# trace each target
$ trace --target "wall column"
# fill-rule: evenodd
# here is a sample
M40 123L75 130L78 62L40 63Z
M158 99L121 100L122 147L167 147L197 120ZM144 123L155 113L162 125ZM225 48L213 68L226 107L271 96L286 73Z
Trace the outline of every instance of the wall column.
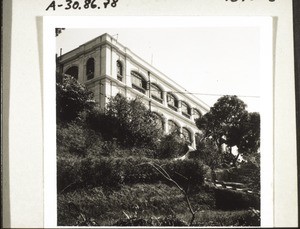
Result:
M190 131L191 135L191 141L192 139L191 146L196 149L196 142L195 135L194 131Z
M78 81L81 83L85 83L86 79L85 78L85 58L82 56L79 57L78 73Z
M167 92L166 91L162 91L163 103L166 107L167 105Z
M101 69L100 71L101 65L101 51L99 47L96 50L95 55L93 57L95 61L94 64L95 62L95 66L94 77L98 77L101 76Z
M169 131L168 126L168 119L165 117L163 117L163 130L165 134L168 134Z
M101 76L106 75L110 76L111 58L111 53L110 46L108 45L103 45L101 48L101 63L100 68Z

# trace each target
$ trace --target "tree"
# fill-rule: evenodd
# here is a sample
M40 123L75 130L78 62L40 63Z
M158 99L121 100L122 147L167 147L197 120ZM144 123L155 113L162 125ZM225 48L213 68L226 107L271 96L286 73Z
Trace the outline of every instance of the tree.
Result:
M138 99L134 99L130 100L119 94L112 98L111 98L104 112L102 111L95 111L91 113L88 117L88 121L90 126L95 130L101 132L102 135L108 139L117 138L119 142L126 146L146 146L152 147L157 144L158 140L161 136L161 129L157 128L157 121L156 123L157 116L152 112Z
M74 78L70 76L66 75L57 76L58 80L60 77L61 81L60 82L57 80L56 87L56 112L58 121L62 121L69 122L75 119L82 111L86 110L90 110L94 107L95 103L93 97L92 92L88 91L85 86L81 84Z
M214 141L218 148L221 152L221 146L224 142L230 149L234 146L238 146L238 154L233 162L234 164L238 158L240 154L249 153L253 152L258 150L260 142L260 117L258 113L249 113L246 109L246 104L236 96L231 96L227 95L222 97L211 107L210 111L200 118L196 120L196 124L198 128L202 131L204 135L204 139L208 138Z

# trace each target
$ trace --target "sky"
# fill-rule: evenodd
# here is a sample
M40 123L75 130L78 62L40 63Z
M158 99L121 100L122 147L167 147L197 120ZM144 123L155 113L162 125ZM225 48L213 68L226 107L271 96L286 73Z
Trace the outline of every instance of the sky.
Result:
M260 62L259 58L260 52L260 35L258 27L200 27L198 28L130 28L126 29L122 28L106 29L70 29L66 28L56 39L57 53L60 53L60 47L63 54L100 35L107 33L113 36L123 45L183 87L189 92L192 93L211 107L222 95L236 95L247 104L247 110L251 112L259 112L260 108Z

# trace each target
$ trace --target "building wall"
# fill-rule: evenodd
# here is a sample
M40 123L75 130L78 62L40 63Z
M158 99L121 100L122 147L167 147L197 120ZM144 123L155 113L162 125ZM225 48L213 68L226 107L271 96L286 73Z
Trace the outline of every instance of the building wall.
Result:
M186 90L136 55L127 48L117 42L114 38L107 34L102 35L63 55L58 58L59 65L58 69L65 73L72 67L78 68L78 76L76 76L79 82L84 84L94 93L95 99L101 107L105 107L110 97L117 95L119 93L128 98L140 98L143 103L150 109L158 114L162 118L163 128L165 133L170 132L168 123L170 119L177 124L181 133L185 127L191 135L191 145L195 148L195 134L199 131L195 124L194 119L196 118L195 109L202 114L206 113L210 109L207 105L192 95L180 93ZM178 102L178 108L168 105L171 103L168 99L168 93L172 93ZM136 84L136 79L133 83L132 76L132 71L142 78L143 86L139 87ZM88 73L88 62L93 57L94 63L93 74ZM182 113L184 102L190 107L191 112L190 116ZM154 97L155 86L159 88L161 92L161 98ZM122 71L119 75L117 65L118 61L121 65Z

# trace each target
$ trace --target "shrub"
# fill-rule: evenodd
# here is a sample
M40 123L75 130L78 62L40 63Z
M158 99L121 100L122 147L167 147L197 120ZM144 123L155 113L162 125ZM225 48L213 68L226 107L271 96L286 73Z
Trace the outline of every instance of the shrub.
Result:
M177 218L177 217L170 215L172 216L163 217L159 217L141 218L135 218L137 217L126 219L121 219L114 223L113 226L188 226L188 224L182 220Z
M256 209L260 209L260 197L256 194L252 194L240 191L231 190L227 189L215 189L216 206L218 209L227 210L234 210L247 209L250 207L252 207Z
M59 184L58 191L60 191L68 185L74 183L73 188L85 186L96 187L100 186L114 188L119 188L121 184L152 183L163 182L167 182L153 167L147 164L147 163L151 162L159 164L163 164L163 166L173 179L177 181L180 185L189 186L200 186L203 182L203 167L201 163L193 160L181 161L155 160L150 160L144 157L138 158L137 157L117 158L90 155L85 158L80 158L72 156L67 158L63 157L58 157L57 179Z
M147 108L140 100L136 99L130 100L118 94L110 100L105 111L95 109L87 115L86 119L89 126L104 136L106 140L110 140L116 137L123 146L135 146L155 148L159 139L161 136L161 130L157 128L157 116Z
M204 181L204 171L203 164L197 160L193 160L189 159L191 160L180 160L172 161L166 164L165 166L167 171L171 177L173 179L182 186L186 188L198 187L202 185Z
M260 191L260 167L259 163L260 162L256 163L250 160L246 162L242 162L238 168L232 169L228 175L228 180L231 181L240 182L246 184L248 188L252 189L257 192Z
M248 209L250 210L229 211L211 210L200 212L196 222L195 221L195 225L200 226L231 226L259 226L260 224L260 217L259 213L254 215L253 213L253 209Z
M175 132L168 135L166 135L162 137L159 145L157 151L157 157L162 159L171 158L175 158L179 156L181 156L187 152L187 147L185 141Z
M85 145L86 137L86 133L83 128L75 123L68 123L70 124L62 125L57 125L57 151L59 156L59 154L68 153L78 155L83 155L85 154L85 150L86 144Z
M104 144L101 136L100 136L93 131L89 129L87 129L83 126L75 122L71 122L64 125L60 124L57 125L57 155L65 155L70 154L78 156L85 156L90 153L95 153L99 155L104 151L102 146Z
M58 121L68 122L73 120L78 117L79 113L85 110L89 110L93 108L95 104L93 97L92 92L88 91L85 86L81 84L74 78L70 76L65 75L63 76L57 76L57 78L61 78L60 82L56 82L56 110Z
M112 158L102 157L88 157L84 159L83 158L81 165L81 170L79 175L86 186L87 185L94 187L102 186L103 187L118 188L122 182L122 172L118 169L119 167L118 162Z
M63 190L70 190L80 186L81 182L81 178L80 178L79 174L81 174L80 168L81 160L75 156L69 155L67 156L69 157L58 156L57 159L57 191L60 192Z

